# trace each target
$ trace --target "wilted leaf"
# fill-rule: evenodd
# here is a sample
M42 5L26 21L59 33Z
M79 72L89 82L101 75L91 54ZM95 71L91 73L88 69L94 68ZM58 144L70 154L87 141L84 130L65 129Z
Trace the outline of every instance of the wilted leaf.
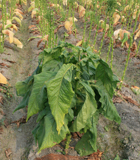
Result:
M125 30L119 29L115 31L114 30L114 35L115 39L123 40L124 37L127 33L129 39L130 35L130 32Z
M67 0L63 0L63 5L67 6Z
M120 30L123 30L121 29L117 29L119 30L114 31L114 38L117 39L119 38L119 34Z
M9 158L12 153L11 149L9 148L10 149L6 149L5 152L7 158L9 159Z
M16 25L14 24L13 23L12 28L16 31L18 31L18 29Z
M30 12L36 7L31 5L28 9L28 12Z
M10 68L10 66L4 63L0 63L1 66L5 66L9 68Z
M18 12L23 15L23 12L19 9L15 9L14 12Z
M106 32L109 28L109 24L106 24Z
M133 52L137 50L137 45L136 41L134 41L131 48L129 49Z
M12 31L8 30L2 30L2 33L9 36L9 42L12 43L13 42L13 38L14 34Z
M72 25L73 23L69 21L65 21L64 25L66 30L69 31L71 31L72 27Z
M77 7L79 6L77 2L74 2L75 8L79 8Z
M35 25L31 25L28 27L29 29L36 28L36 26Z
M5 25L12 24L11 20L7 20L6 23L7 24Z
M55 7L61 9L63 8L58 4L50 4L50 7Z
M81 46L82 44L82 40L78 41L80 42L77 42L76 46Z
M128 4L124 9L124 13L125 12L131 8Z
M42 39L38 41L37 46L38 48L40 44L40 43L44 40Z
M119 21L120 17L120 16L116 11L113 15L114 20L113 21L114 25L115 24Z
M45 35L42 39L42 40L47 41L48 41L48 39L49 35Z
M19 12L15 12L13 13L20 18L21 21L23 18L23 17Z
M16 123L17 125L17 127L19 127L21 123L26 123L26 116L23 116L23 117L16 121L10 122L12 123Z
M7 84L8 83L6 78L0 73L0 83L3 84Z
M131 89L136 95L140 94L140 88L136 86L132 86Z
M74 17L69 17L68 20L73 23L74 22L79 21Z
M138 14L138 18L140 13L136 13L139 12L137 9L135 9L132 16L134 20L135 19L136 19L137 14Z
M103 152L102 152L98 150L96 150L98 151L93 153L89 156L88 160L101 160L101 159Z
M127 43L128 38L128 34L126 33L124 33L121 46L123 46L126 41Z
M16 38L14 36L13 41L13 43L17 45L18 48L23 48L23 44Z
M21 20L17 17L13 17L12 20L15 20L18 24L19 22L20 27L21 25Z
M4 28L6 29L11 28L12 30L15 29L13 30L18 31L18 29L16 25L14 24L7 24L9 25L5 25Z
M136 34L134 38L135 41L139 36L140 38L140 29Z
M125 30L120 30L119 35L119 39L122 40L124 39L125 35L127 35L129 39L130 35L130 32L129 32Z
M133 33L136 34L140 29L140 25L139 23L137 30Z
M118 5L121 6L120 2L117 2Z
M126 22L126 19L123 15L121 18L121 22Z
M78 8L79 17L82 18L85 14L85 8L83 6L79 5Z
M33 17L35 16L37 12L34 10L32 10L31 17L31 18L35 18Z

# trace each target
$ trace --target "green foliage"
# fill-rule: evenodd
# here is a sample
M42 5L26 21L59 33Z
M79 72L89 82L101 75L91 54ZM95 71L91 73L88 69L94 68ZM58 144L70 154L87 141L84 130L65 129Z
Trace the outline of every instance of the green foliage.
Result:
M107 12L111 12L116 9L118 9L119 5L118 7L117 0L107 0Z
M37 68L32 75L25 80L16 84L17 95L23 96L23 99L15 111L22 108L28 106L27 120L33 115L38 113L37 124L36 128L33 130L33 134L37 143L39 147L39 151L46 148L51 147L60 142L65 138L70 136L70 132L76 132L85 133L81 139L77 144L75 148L80 154L81 156L90 154L97 150L96 144L97 136L97 131L96 126L98 122L99 115L101 114L107 118L115 121L120 124L121 120L120 117L112 101L113 94L117 84L118 78L114 75L112 71L106 63L95 54L94 54L90 48L86 48L77 47L71 44L64 42L59 42L58 46L54 48L45 49L39 56L39 64ZM71 140L68 137L68 142L66 148Z

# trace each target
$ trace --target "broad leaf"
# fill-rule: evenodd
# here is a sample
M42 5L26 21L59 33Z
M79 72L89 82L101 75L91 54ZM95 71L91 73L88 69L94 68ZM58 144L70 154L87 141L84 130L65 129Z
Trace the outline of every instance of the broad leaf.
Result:
M89 139L91 139L91 135L90 131L87 131L82 137L80 141L79 140L75 147L75 149L80 155L81 156L89 155L93 153L94 152L96 151L94 150L89 142Z
M104 86L106 89L106 90L112 99L114 92L114 90L116 87L117 82L119 82L119 80L115 78L114 80L114 75L112 71L108 65L107 63L106 63L102 60L100 60L100 64L98 66L96 70L95 77L96 80L100 80L102 81Z
M112 98L111 98L109 93L108 93L106 88L104 86L102 82L103 81L98 80L95 85L94 85L97 90L98 91L100 95L100 99L99 100L101 103L101 108L100 110L103 115L110 120L113 120L117 122L118 123L122 122L121 121L121 119L116 109L116 108L113 103ZM111 90L110 92L112 92Z
M69 82L71 81L70 77L68 77L69 74L70 76L73 68L73 65L71 64L64 65L66 64L64 64L58 72L55 78L53 79L48 83L46 83L47 87L48 97L50 107L53 115L56 121L57 125L57 130L59 134L62 127L64 123L64 118L66 113L67 114L68 113L68 109L70 108L73 96L74 96L74 94L71 83Z
M44 117L45 116L46 116L49 111L50 113L50 108L48 104L48 103L44 106L46 106L43 110L39 112L36 122L37 122L41 121Z
M62 64L61 62L54 60L53 60L49 61L49 62L44 64L42 68L42 72L44 72L51 71L56 72L61 68Z
M51 111L47 112L49 113L45 113L47 114L39 124L40 125L36 127L33 132L34 136L36 140L37 141L38 141L39 148L39 152L44 149L47 148L53 147L56 144L60 143L60 142L67 136L65 135L69 133L69 129L68 129L66 121L64 119L64 124L61 128L60 134L59 135L56 129L56 123L54 118L52 114L51 115Z
M96 125L98 121L98 117L99 115L97 111L93 116L94 117L90 118L91 128L87 130L87 131L82 137L80 141L79 140L75 147L76 151L77 150L80 155L80 156L84 156L87 155L92 154L92 153L97 151L96 143L97 139L97 132Z
M41 68L38 66L31 76L28 77L25 81L21 81L16 83L16 92L18 96L23 96L24 97L26 93L32 89L34 79L34 75L39 74L41 72Z
M30 90L31 90L33 84L33 80L34 80L33 76L28 77L25 81L21 81L16 83L16 92L18 96L23 96L24 97L26 93Z
M94 92L90 86L83 82L80 83L85 87L86 91L86 99L82 107L77 116L75 121L74 121L72 126L71 129L72 132L79 132L83 127L84 129L87 123L87 120L92 117L92 115L96 112L97 108L96 99L95 101L95 96Z
M25 108L28 104L29 99L31 92L32 91L28 91L25 95L20 103L13 112L15 112L20 109Z
M56 74L56 72L43 72L39 74L34 76L34 83L33 87L29 101L28 106L27 119L28 121L29 117L37 113L43 109L45 105L45 103L47 100L47 95L45 83L51 80Z

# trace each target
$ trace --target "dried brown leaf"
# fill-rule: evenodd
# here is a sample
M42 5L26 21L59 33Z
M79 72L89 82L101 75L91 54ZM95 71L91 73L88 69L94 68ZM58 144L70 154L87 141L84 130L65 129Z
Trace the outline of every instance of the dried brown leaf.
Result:
M49 154L40 158L36 158L35 160L83 160L83 158L78 156L72 156L68 155L56 154L50 153L52 154Z
M101 160L101 159L103 152L102 152L98 150L96 151L98 152L95 152L89 156L88 160Z
M12 123L16 123L17 125L17 127L19 127L21 123L26 123L26 116L23 116L23 117L16 121L10 122Z
M77 42L76 45L77 46L81 46L82 44L82 40L81 40Z
M0 63L1 66L5 66L9 68L10 68L10 66L4 63Z
M82 18L85 14L85 8L83 6L79 5L78 8L79 17Z
M140 38L140 29L136 34L134 38L135 41L139 36Z
M133 52L137 50L137 45L136 41L134 41L131 48L129 49Z
M27 28L31 29L32 28L36 28L36 26L35 25L31 25Z
M0 72L0 83L3 84L7 84L7 80Z
M69 21L65 21L64 25L66 30L69 31L73 30L72 29L72 27L73 23Z
M123 101L121 97L117 96L114 96L113 99L113 103L121 103Z
M37 46L38 48L40 44L40 43L44 40L42 39L38 41Z
M62 24L58 26L54 31L54 33L58 33L56 32L60 29L58 28L65 26Z
M5 152L6 157L9 159L11 154L12 154L12 152L10 148L8 149L6 149Z
M130 97L124 95L123 93L119 92L117 93L126 101L139 107L140 105L137 101L134 100Z

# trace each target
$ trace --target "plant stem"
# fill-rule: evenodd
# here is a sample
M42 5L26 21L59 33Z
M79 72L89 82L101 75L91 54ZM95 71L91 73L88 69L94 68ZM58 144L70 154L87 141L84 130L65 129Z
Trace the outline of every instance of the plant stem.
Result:
M68 134L66 137L66 141L65 152L67 155L69 147L69 146L71 139L71 134Z
M130 49L132 45L133 39L131 35L130 38L130 45L129 46L127 58L124 71L123 72L122 81L119 87L120 90L122 88L122 84L124 79L127 68L130 56L131 49L130 51Z

